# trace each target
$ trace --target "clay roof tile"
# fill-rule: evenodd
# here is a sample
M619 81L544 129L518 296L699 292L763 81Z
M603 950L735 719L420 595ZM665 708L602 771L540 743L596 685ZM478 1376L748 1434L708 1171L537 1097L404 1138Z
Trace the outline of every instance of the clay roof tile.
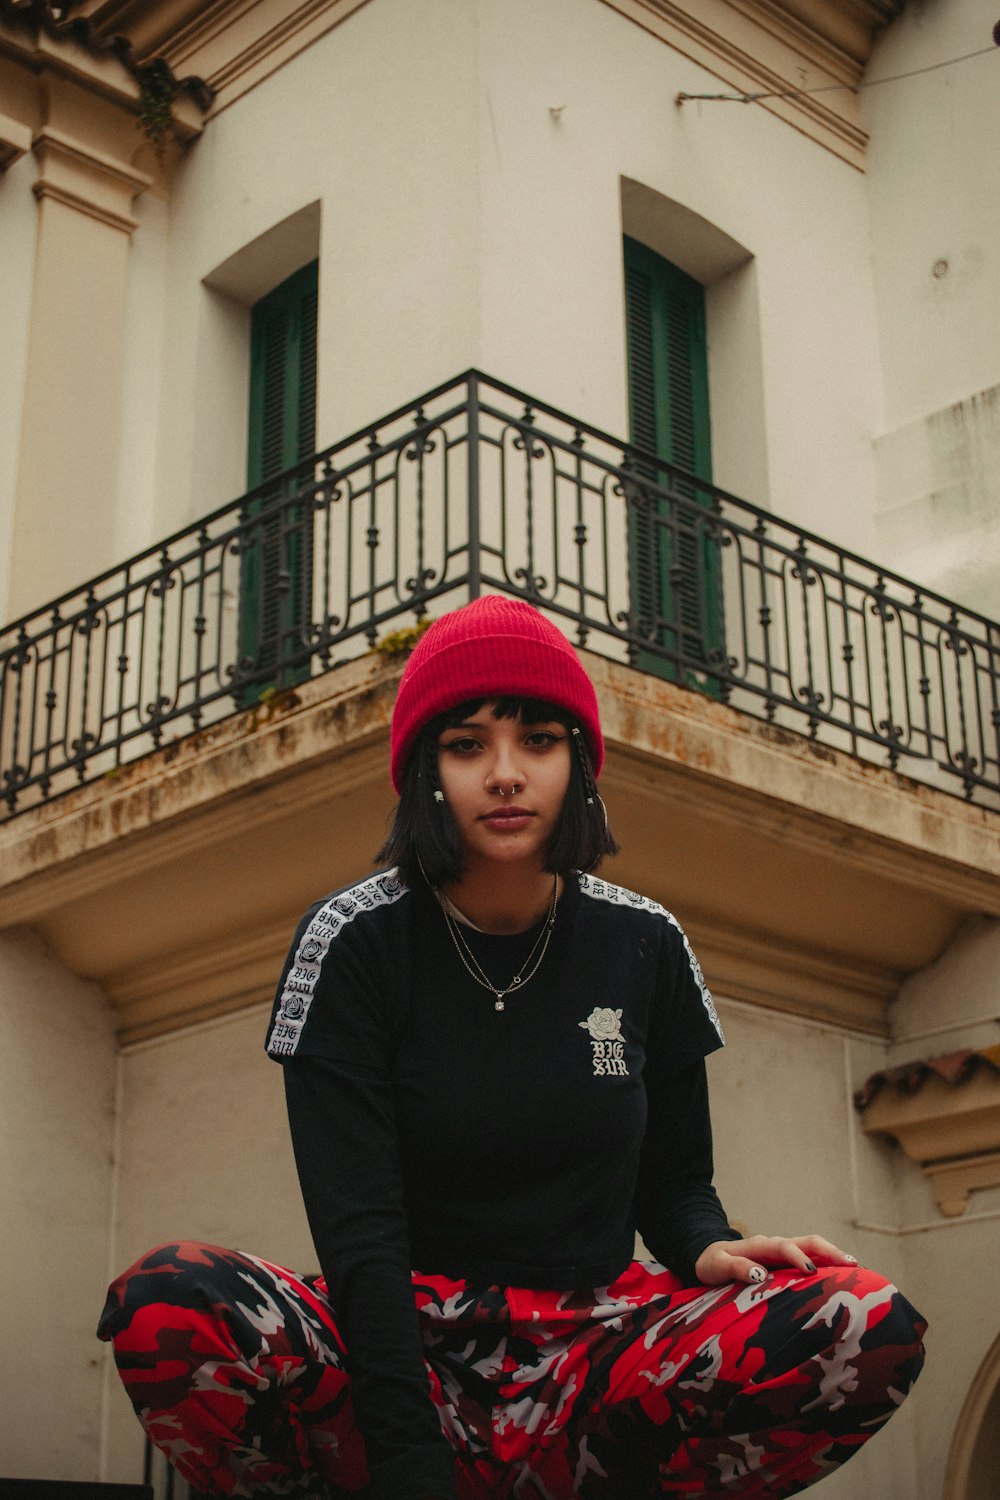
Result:
M854 1095L855 1106L862 1113L887 1086L902 1094L913 1094L919 1091L930 1078L937 1077L951 1087L960 1087L984 1067L1000 1073L1000 1045L982 1049L963 1049L929 1058L914 1060L890 1069L882 1070L869 1076Z

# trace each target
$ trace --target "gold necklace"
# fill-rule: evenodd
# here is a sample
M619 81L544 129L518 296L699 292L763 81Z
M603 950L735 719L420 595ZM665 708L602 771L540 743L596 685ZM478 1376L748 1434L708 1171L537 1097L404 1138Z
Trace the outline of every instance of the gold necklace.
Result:
M530 952L519 970L505 987L499 989L486 975L460 930L460 925L442 902L441 893L437 893L448 931L461 961L469 974L475 981L494 995L494 1009L499 1012L505 1011L505 996L526 985L534 976L543 961L554 928L558 895L558 875L554 875L552 899L544 926Z

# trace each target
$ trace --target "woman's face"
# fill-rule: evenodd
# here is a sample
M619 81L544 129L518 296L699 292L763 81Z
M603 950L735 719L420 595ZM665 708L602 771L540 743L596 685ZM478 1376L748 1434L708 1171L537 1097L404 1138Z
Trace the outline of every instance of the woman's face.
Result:
M557 826L569 782L571 750L567 728L556 720L527 725L518 718L495 719L492 714L493 704L488 702L464 721L441 732L438 741L438 768L440 785L459 833L468 862L491 861L507 863L527 860L539 869L544 865L545 853Z

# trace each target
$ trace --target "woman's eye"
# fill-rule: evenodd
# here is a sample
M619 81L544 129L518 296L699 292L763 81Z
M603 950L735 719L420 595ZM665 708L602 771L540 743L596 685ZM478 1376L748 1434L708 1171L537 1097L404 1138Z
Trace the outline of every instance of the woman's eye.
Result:
M465 736L444 744L440 747L447 751L454 751L460 753L469 753L478 749L478 742L473 738L469 736Z
M563 737L552 732L546 731L536 731L529 735L526 740L527 744L537 748L546 748L558 742Z

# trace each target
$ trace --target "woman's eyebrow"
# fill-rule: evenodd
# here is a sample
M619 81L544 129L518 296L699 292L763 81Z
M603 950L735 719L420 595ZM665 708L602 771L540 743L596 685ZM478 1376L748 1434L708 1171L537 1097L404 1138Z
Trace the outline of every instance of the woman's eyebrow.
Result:
M441 735L458 730L474 730L481 731L491 728L490 721L471 720L449 725L440 731ZM536 728L540 726L556 725L560 728L564 727L558 719L540 718L529 720L521 720L522 727L529 728Z

